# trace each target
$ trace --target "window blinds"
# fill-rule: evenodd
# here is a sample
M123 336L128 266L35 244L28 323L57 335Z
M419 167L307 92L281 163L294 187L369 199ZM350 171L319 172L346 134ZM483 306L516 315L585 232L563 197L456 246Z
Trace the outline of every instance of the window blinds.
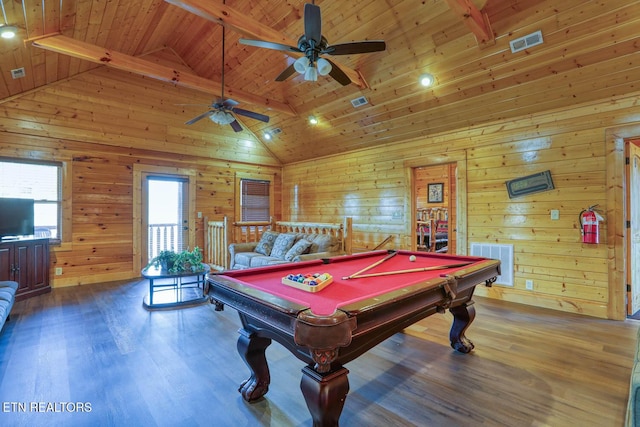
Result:
M259 180L241 179L241 220L246 222L263 221L270 221L270 196L269 191L270 185L270 181Z

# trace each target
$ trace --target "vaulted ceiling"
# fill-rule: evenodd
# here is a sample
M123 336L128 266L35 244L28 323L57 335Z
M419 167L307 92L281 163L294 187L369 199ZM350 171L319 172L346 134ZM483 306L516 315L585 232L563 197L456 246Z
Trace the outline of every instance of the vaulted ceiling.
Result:
M353 81L345 87L328 76L320 76L316 82L305 81L299 73L280 83L274 79L298 57L293 54L239 44L238 38L260 39L295 46L304 29L302 0L48 0L2 0L6 23L20 27L17 39L0 41L0 103L99 67L111 67L196 90L212 101L221 94L222 28L225 28L224 95L240 102L239 107L271 116L268 123L240 116L247 137L258 139L283 164L480 125L599 99L609 99L638 90L640 83L640 32L640 2L633 0L582 1L574 0L316 0L322 15L322 32L330 45L361 40L385 40L386 51L330 57ZM509 41L540 30L544 43L512 54ZM205 111L207 107L166 104L184 122ZM189 126L226 137L230 132L207 119ZM437 83L429 89L418 86L418 78L425 71L434 75ZM263 133L277 128L281 130L271 141L263 141ZM12 79L11 70L24 67L25 77ZM171 51L170 59L159 61L154 53ZM364 96L368 102L356 108L351 101ZM307 120L312 114L320 121L313 127ZM229 138L229 144L237 144L237 138Z

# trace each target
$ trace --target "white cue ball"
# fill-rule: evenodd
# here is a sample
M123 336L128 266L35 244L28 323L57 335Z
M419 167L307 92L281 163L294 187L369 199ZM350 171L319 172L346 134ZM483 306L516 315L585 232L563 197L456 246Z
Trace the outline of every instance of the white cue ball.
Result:
M411 255L409 258L410 263L411 262L415 262L416 261L416 257L415 255Z

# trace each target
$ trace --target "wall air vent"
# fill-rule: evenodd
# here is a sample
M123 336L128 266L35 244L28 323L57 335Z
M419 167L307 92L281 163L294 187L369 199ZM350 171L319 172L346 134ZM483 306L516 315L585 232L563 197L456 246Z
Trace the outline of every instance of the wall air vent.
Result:
M514 264L513 245L509 244L472 243L470 245L470 254L473 256L479 256L487 258L496 259L501 261L501 265L500 267L501 273L497 278L495 284L513 287L514 283L513 274L514 276Z
M510 45L512 53L515 53L526 49L543 43L543 39L541 31L537 31L527 35L514 40L510 41Z
M363 96L352 100L351 101L352 105L356 108L366 104L368 104L368 99L367 101L366 97Z
M22 66L21 68L13 69L11 70L11 74L13 79L17 79L25 77L26 73L24 68Z

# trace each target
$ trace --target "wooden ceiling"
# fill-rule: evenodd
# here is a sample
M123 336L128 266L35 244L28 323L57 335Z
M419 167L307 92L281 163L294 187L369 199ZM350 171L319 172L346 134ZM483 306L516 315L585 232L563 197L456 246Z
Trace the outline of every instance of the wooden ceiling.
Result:
M215 99L221 91L222 24L226 27L225 70L225 95L241 103L239 107L271 116L269 124L241 117L247 138L258 138L282 165L357 149L402 141L539 112L554 110L597 99L607 99L638 90L640 83L640 2L633 0L580 1L576 0L350 0L316 0L322 14L322 32L331 44L363 40L385 40L388 48L383 52L331 57L354 82L344 87L327 76L310 83L297 74L284 82L273 81L296 57L281 52L242 45L237 42L240 37L275 41L294 45L303 31L303 0L174 0L2 0L6 23L20 27L17 39L0 41L0 103L99 67L112 67L203 92L203 99ZM509 41L540 30L545 43L512 54ZM161 108L175 109L180 121L186 121L205 111L207 107L176 105L168 98ZM190 126L225 138L229 133L207 119ZM418 86L418 77L426 71L436 76L436 86L426 89ZM271 142L262 140L262 134L275 128L282 129ZM25 68L25 78L11 79L11 69ZM355 109L350 100L364 96L369 103ZM158 60L154 53L172 51L171 60ZM307 120L312 114L321 122L312 127ZM238 144L234 136L228 144Z

